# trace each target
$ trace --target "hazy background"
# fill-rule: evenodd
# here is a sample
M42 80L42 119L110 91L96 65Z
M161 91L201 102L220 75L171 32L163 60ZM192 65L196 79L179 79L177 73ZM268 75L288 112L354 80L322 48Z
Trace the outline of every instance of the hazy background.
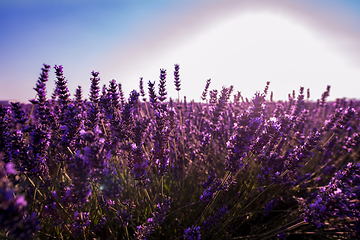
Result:
M208 78L212 79L211 89L232 85L246 97L251 98L256 91L262 91L267 80L271 82L270 90L274 92L274 100L286 99L288 94L302 86L311 90L311 97L314 101L319 98L327 85L331 85L330 100L337 98L359 98L360 84L360 1L354 0L176 0L120 0L116 1L66 0L53 1L41 0L0 0L0 100L15 100L26 102L37 94L33 89L40 74L43 62L52 66L50 77L47 85L49 98L54 88L54 64L62 65L72 97L78 84L82 86L84 99L89 97L91 71L100 71L101 86L113 79L122 84L126 97L132 89L138 90L139 78L143 76L145 84L150 80L158 83L160 68L166 68L168 76L167 81L169 96L177 97L173 82L174 63L180 64L181 96L198 101Z

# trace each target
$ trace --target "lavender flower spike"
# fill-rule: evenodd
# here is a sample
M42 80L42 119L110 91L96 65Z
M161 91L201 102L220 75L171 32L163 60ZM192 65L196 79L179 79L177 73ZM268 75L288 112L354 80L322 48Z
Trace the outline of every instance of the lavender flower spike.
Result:
M180 77L179 70L180 68L178 64L175 64L174 77L174 82L176 91L180 91L181 88L179 87L181 86Z
M200 240L201 238L200 227L198 226L199 227L191 226L193 227L188 227L190 228L185 229L184 234L184 240Z

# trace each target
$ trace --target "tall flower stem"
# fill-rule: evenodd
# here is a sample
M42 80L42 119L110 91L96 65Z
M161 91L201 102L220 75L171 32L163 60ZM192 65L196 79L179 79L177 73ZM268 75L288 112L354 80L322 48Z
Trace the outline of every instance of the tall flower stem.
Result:
M183 123L182 119L181 108L179 108L179 117L180 123L181 135L182 141L181 139L182 147L182 152L183 150L182 159L183 164L185 161L185 142L184 138Z
M200 222L198 221L202 221L204 216L208 211L208 209L212 209L208 212L211 212L213 209L213 207L217 201L219 196L222 191L220 190L218 190L215 194L215 195L212 199L207 205L196 222L195 225L196 225ZM229 171L227 171L222 180L222 182L219 188L220 189L222 188L229 179L231 176L231 172Z

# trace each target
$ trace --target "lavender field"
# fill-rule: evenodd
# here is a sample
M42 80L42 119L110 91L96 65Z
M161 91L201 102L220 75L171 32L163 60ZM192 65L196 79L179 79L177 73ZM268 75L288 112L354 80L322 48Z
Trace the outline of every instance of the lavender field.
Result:
M360 235L360 167L359 154L360 132L360 102L341 99L331 102L325 101L331 92L329 85L317 102L309 101L310 90L302 87L290 94L288 101L273 101L272 92L268 93L269 83L264 84L264 91L254 93L252 100L244 97L231 86L211 91L211 80L204 81L204 90L199 102L186 102L186 97L181 95L180 67L176 64L171 74L161 68L159 80L146 82L140 79L139 88L128 94L123 93L121 85L114 80L100 87L100 74L94 71L90 74L91 90L78 87L75 93L69 93L62 66L51 66L44 64L38 79L34 84L36 99L30 100L32 108L27 110L18 102L12 102L9 107L0 106L0 239L258 239L358 239ZM56 75L56 89L51 91L45 87L52 69ZM167 96L167 88L176 88L179 97L173 100ZM46 98L48 91L52 92L51 99Z

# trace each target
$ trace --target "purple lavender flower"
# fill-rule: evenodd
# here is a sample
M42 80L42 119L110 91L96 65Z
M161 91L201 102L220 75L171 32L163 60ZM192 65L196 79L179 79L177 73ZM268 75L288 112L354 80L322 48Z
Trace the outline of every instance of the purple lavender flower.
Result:
M75 104L78 108L82 109L83 105L82 107L83 102L82 97L82 87L80 86L78 86L75 93L75 101L74 99Z
M121 180L118 178L117 173L114 166L109 164L108 165L103 171L101 177L98 181L100 185L100 190L103 197L108 201L118 199L121 195L123 188L121 185Z
M154 144L154 148L152 149L153 159L153 160L156 164L158 168L158 172L160 175L164 175L168 170L169 160L169 153L168 140L170 132L169 133L170 129L168 125L169 124L167 120L167 112L165 111L161 108L155 110L155 132L152 138L153 138Z
M202 100L205 101L207 96L208 89L210 85L211 81L211 79L207 79L206 84L201 97Z
M48 120L49 112L49 108L48 110L46 104L47 100L46 93L47 93L46 88L46 83L48 80L49 75L48 74L50 69L50 65L43 64L43 68L41 69L42 71L34 89L37 93L37 100L30 100L30 102L37 105L36 114L39 118L40 123L46 124Z
M228 208L225 204L224 206L212 215L210 216L205 220L204 220L202 228L205 229L209 230L211 227L216 225L218 221L220 221L228 211Z
M62 121L64 117L62 116L64 115L68 105L70 102L69 95L70 97L69 91L67 85L67 81L63 75L63 69L62 65L59 66L55 65L55 73L57 80L55 83L56 85L56 89L57 95L59 99L61 115L60 118L60 122Z
M201 185L206 188L203 193L200 197L200 200L204 202L210 202L213 197L214 199L216 192L221 191L228 191L228 190L230 186L231 185L235 183L234 179L233 179L230 177L223 182L223 179L219 178L217 178L209 177L207 181ZM212 178L212 182L211 180Z
M228 153L226 157L226 161L225 162L227 170L233 172L231 173L235 173L240 169L244 168L244 163L242 163L242 159L246 156L249 149L250 143L253 137L253 132L249 128L250 123L249 112L244 112L243 114L239 115L238 119L238 123L235 124L234 128L234 134L230 138L227 143Z
M152 212L152 217L148 218L146 222L144 224L137 226L137 229L134 235L135 239L140 240L140 239L144 239L145 240L148 236L154 232L155 227L161 224L165 219L167 212L170 210L171 200L170 198L164 198L162 203L157 204L157 211L153 213Z
M279 198L274 198L276 199L273 199L266 203L264 211L265 215L268 216L272 209L276 206L279 201Z
M117 86L116 82L114 78L113 80L111 80L109 85L108 92L111 103L112 108L117 109L119 108L119 98L117 90L118 84Z
M100 81L99 74L99 72L91 71L92 78L90 78L91 82L90 93L89 98L90 102L86 103L88 104L87 109L88 109L87 116L86 127L87 125L88 129L92 129L97 125L99 124L100 119L99 112L99 108L98 104L100 97L99 98L100 87L98 86Z
M346 142L344 146L343 147L344 150L349 153L353 149L358 149L358 147L360 144L360 134L358 132L354 132L350 138L350 136L346 138Z
M161 103L163 103L166 99L167 92L166 91L166 70L164 69L160 69L160 74L159 91L159 98L158 98Z
M102 92L100 97L99 100L98 105L100 109L100 118L102 119L104 115L107 115L110 111L111 105L111 101L108 92L108 90L105 84L104 84L102 88Z
M298 116L298 115L302 110L304 106L304 94L303 96L304 87L300 87L300 92L297 99L296 104L293 108L291 115L294 116Z
M212 122L213 124L212 129L215 130L216 126L218 123L220 115L221 115L225 108L226 104L230 97L233 90L233 86L228 87L230 88L223 87L221 93L221 95L219 99L216 104L216 106L212 113L213 114L212 118Z
M133 216L131 215L131 211L135 206L131 201L130 203L130 199L128 199L121 203L126 207L121 209L116 213L116 217L114 217L114 219L119 221L120 223L119 227L125 226L129 226L128 225Z
M89 212L80 212L76 211L74 214L74 220L75 220L72 224L72 231L75 237L78 237L83 238L85 234L83 233L85 232L87 227L89 227L91 220L90 222L89 216Z
M119 96L120 102L123 107L125 104L125 99L124 94L122 88L122 84L120 83L118 84Z
M136 185L141 187L146 188L148 182L150 182L150 181L147 175L147 170L149 163L149 161L143 151L142 147L144 143L143 140L145 131L147 126L146 127L146 122L142 121L136 121L135 127L134 130L134 142L131 146L131 150L129 154L128 159L129 168L131 171L132 175L137 182Z
M132 130L134 126L134 113L136 108L137 102L138 104L139 98L138 100L139 94L134 89L130 94L128 101L123 107L121 113L121 127L122 127L121 131L123 135L119 135L119 138L131 138L133 135Z
M200 226L192 226L184 230L184 240L199 240L201 239Z
M99 76L99 72L91 71L92 78L90 78L91 82L90 94L89 98L91 102L97 103L99 99L99 93L100 89L98 85L99 85L100 79L98 76Z
M14 123L22 125L26 122L27 118L25 111L22 108L19 102L10 102L11 106L11 112L12 110L14 117L13 115Z
M345 128L345 126L353 116L357 113L354 108L353 108L349 106L347 109L345 109L341 118L336 124L337 129L341 129Z
M36 233L41 228L40 221L37 216L37 215L36 211L30 215L25 216L24 220L19 222L16 226L15 228L10 231L8 236L13 239L33 239L34 233Z
M310 90L311 89L307 88L307 100L311 99L310 98Z
M146 95L144 90L143 83L143 78L141 77L139 82L140 94L142 98L142 99L145 103L146 101L145 95Z
M26 162L29 158L28 153L28 145L25 144L24 135L24 134L21 130L11 129L9 128L5 135L6 142L5 147L5 152L4 161L7 163L11 161L15 163L18 162L22 165L24 159Z
M157 102L158 98L155 91L155 81L152 83L150 80L148 83L148 89L149 93L150 101L151 104L154 109L157 108Z
M62 138L60 144L65 148L69 148L73 150L75 149L79 146L80 142L80 137L79 132L82 127L83 127L84 123L83 114L82 110L73 103L70 103L65 114L65 120L66 118L65 124L60 127Z
M72 184L70 187L70 197L69 195L70 201L74 204L81 205L87 202L89 197L91 193L90 182L90 166L84 157L78 152L70 159L69 170L69 174L72 180Z
M21 164L22 168L26 170L30 177L32 177L35 181L35 178L40 177L48 184L50 184L50 180L48 164L48 151L50 143L50 134L49 130L46 126L41 124L36 124L30 134L29 154L28 153L29 159L22 159Z
M320 107L321 105L322 107L325 106L326 99L329 95L331 86L329 85L328 84L326 91L324 92L323 93L321 97Z
M174 82L176 91L180 91L181 87L180 89L181 84L180 79L179 68L180 70L179 64L175 64L174 69L175 67L174 74Z
M344 168L337 172L326 187L321 188L315 198L310 203L306 203L303 199L302 203L305 212L300 216L304 217L304 220L317 226L318 228L324 226L324 222L336 218L342 220L348 219L350 221L343 222L339 225L330 222L330 226L348 230L347 231L347 235L354 237L360 235L359 226L359 221L360 213L357 201L360 197L360 191L359 187L360 183L360 163L353 163L349 162Z
M93 168L92 176L96 178L99 178L102 174L107 157L107 153L105 148L104 147L105 143L105 139L100 136L101 132L102 133L98 127L96 127L93 131L89 131L87 132L83 130L80 131L80 134L83 139L88 142L88 144L84 149L84 155L86 160Z

